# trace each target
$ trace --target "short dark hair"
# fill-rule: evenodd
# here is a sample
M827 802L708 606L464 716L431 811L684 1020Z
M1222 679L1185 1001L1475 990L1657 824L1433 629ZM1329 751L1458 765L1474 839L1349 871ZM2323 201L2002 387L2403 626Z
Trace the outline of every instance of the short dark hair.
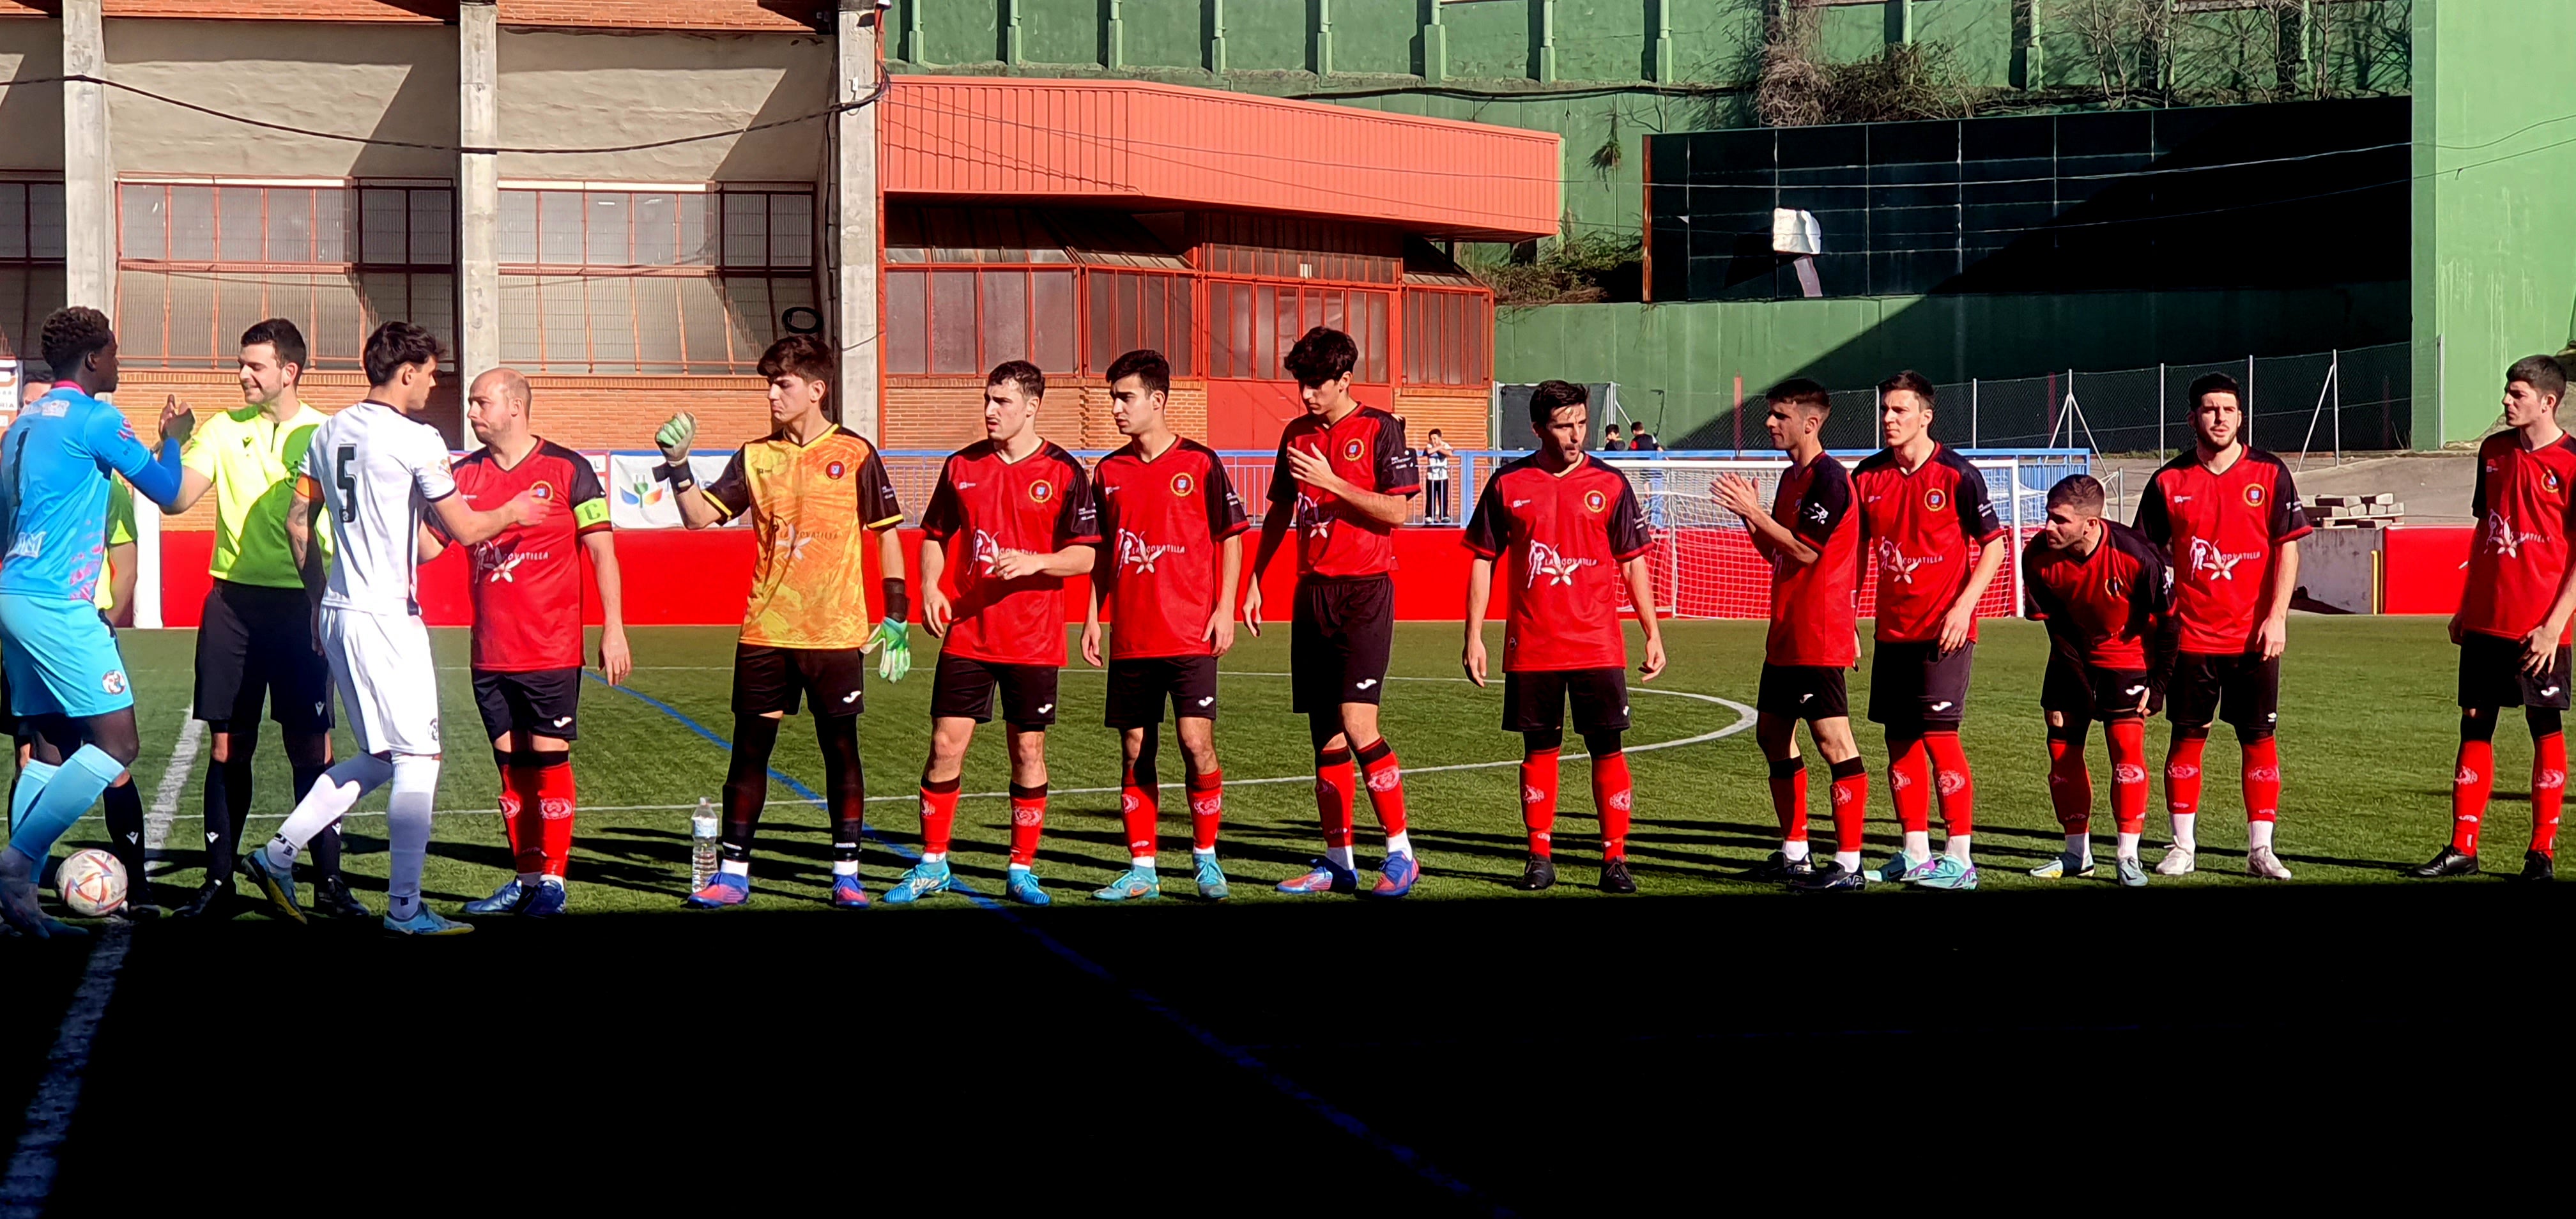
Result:
M1641 421L1634 421L1631 426L1631 430L1641 432L1646 430L1646 425Z
M75 305L58 310L48 317L41 328L40 341L46 360L58 378L66 378L78 370L85 358L115 341L112 326L106 315L97 309Z
M1914 370L1903 370L1879 383L1876 389L1882 400L1887 394L1898 391L1911 392L1920 398L1927 409L1935 406L1936 388L1924 375Z
M775 341L765 350L757 366L757 372L766 379L791 374L803 380L831 385L836 379L837 360L831 346L817 335L793 334Z
M2107 501L2106 490L2098 480L2088 474L2074 474L2061 479L2052 486L2046 498L2046 507L2053 508L2063 506L2089 511L2094 515L2099 515Z
M1832 406L1830 392L1819 382L1803 377L1788 379L1778 383L1765 392L1766 403L1808 408L1819 413L1830 413Z
M1441 429L1437 427L1434 427L1428 430L1428 436L1440 436L1443 434Z
M299 329L292 321L282 318L269 318L254 324L243 333L240 340L241 348L262 344L271 346L281 364L293 364L297 369L297 380L308 366L308 347Z
M1151 349L1139 349L1126 352L1113 361L1106 372L1106 379L1111 386L1130 376L1136 377L1147 392L1168 394L1171 372L1169 363L1159 352Z
M1554 379L1540 382L1533 390L1529 405L1530 420L1535 425L1544 425L1551 422L1556 411L1567 407L1588 406L1588 389L1582 385ZM1612 431L1616 430L1615 421L1609 425Z
M1301 386L1319 385L1348 375L1358 365L1358 348L1351 335L1318 325L1306 332L1296 343L1284 360L1285 367Z
M1032 398L1042 397L1045 390L1044 374L1033 364L1024 360L1011 360L996 366L988 375L987 388L1008 384L1016 385L1024 396Z
M425 363L434 366L446 354L442 344L428 329L410 322L397 320L383 323L370 335L363 349L363 366L372 386L389 384L402 367Z
M2213 372L2195 378L2188 387L2186 401L2187 407L2196 409L2204 396L2210 393L2225 392L2235 397L2241 410L2244 405L2244 397L2239 384L2235 379L2224 373Z
M2564 401L2567 382L2566 368L2555 357L2547 355L2534 355L2518 360L2507 370L2506 383L2520 381L2530 385L2533 391L2545 397L2554 397Z

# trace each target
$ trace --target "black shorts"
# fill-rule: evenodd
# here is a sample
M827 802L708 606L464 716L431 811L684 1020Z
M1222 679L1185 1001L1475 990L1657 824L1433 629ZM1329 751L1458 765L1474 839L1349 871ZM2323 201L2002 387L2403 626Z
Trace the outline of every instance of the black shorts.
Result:
M964 717L983 724L993 719L994 693L998 686L1004 723L1021 729L1042 729L1055 722L1059 670L1052 665L996 663L967 658L943 650L937 662L931 700L932 718Z
M1216 718L1218 659L1212 655L1111 659L1107 667L1106 726L1118 729L1154 727L1162 722L1166 700L1173 706L1175 718Z
M2523 707L2567 711L2571 706L2569 685L2571 649L2563 645L2558 648L2550 668L2536 677L2524 671L2521 664L2521 641L2472 632L2462 637L2458 682L2458 704L2464 708Z
M2258 654L2220 655L2185 653L2179 656L2167 695L2167 718L2177 726L2204 727L2221 718L2240 732L2251 730L2269 731L2276 725L2280 679L2280 658L2264 660Z
M2151 689L2150 675L2144 670L2114 669L2076 662L2052 649L2043 678L2041 705L2044 712L2062 713L2074 722L2140 719L2160 709L2164 695ZM2140 710L2141 696L2149 698L2145 712Z
M1876 644L1872 661L1869 720L1896 728L1919 726L1953 728L1962 721L1971 679L1975 646L1974 640L1947 654L1942 653L1936 641Z
M1756 710L1779 719L1815 721L1848 717L1849 707L1845 670L1834 666L1776 665L1765 662L1760 673Z
M1381 575L1350 578L1301 578L1295 594L1291 633L1292 713L1320 713L1347 703L1380 704L1391 651L1394 616L1391 578Z
M1574 728L1578 734L1624 731L1631 726L1625 668L1616 667L1590 669L1511 672L1505 673L1503 729L1511 732L1553 731L1563 726L1565 705L1571 700Z
M858 648L809 649L737 644L731 708L737 715L798 714L801 699L809 700L818 715L852 715L864 710L863 683L869 658Z
M522 732L569 741L577 739L577 716L582 668L513 672L474 670L471 683L488 738L497 739L507 733Z
M330 669L326 658L317 650L313 633L314 605L302 588L272 588L216 579L205 599L196 642L193 706L197 718L213 723L231 723L230 731L254 731L264 697L271 717L285 731L304 733L327 732L332 728Z

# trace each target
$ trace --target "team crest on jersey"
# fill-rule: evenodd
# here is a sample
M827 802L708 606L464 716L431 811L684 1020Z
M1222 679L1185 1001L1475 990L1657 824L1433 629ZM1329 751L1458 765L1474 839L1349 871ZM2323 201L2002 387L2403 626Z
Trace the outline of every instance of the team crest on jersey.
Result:
M837 459L827 464L825 471L828 479L836 480L842 478L847 471L845 463Z
M1583 502L1586 509L1594 513L1600 513L1606 509L1607 503L1605 495L1597 488L1586 492Z
M1924 498L1925 507L1929 510L1936 512L1944 510L1948 504L1948 494L1943 488L1933 487L1926 490Z
M1029 484L1028 495L1031 501L1042 505L1051 502L1056 490L1050 480L1040 479Z
M2562 481L2560 477L2555 471L2544 468L2542 472L2542 481L2545 491L2551 494L2558 494L2562 488Z
M2250 506L2259 508L2265 503L2265 489L2259 484L2249 483L2244 488L2243 494L2245 502Z
M533 498L544 501L551 501L555 496L555 490L548 482L539 481L530 486L529 493Z
M1177 497L1187 497L1195 491L1196 483L1192 474L1185 471L1174 474L1170 484L1171 490Z
M1597 560L1590 557L1568 557L1547 543L1532 540L1529 544L1527 555L1528 576L1524 587L1535 587L1543 576L1550 587L1574 585L1576 574L1583 568L1595 565Z
M1355 462L1361 459L1363 451L1362 442L1355 437L1346 441L1343 447L1343 460Z

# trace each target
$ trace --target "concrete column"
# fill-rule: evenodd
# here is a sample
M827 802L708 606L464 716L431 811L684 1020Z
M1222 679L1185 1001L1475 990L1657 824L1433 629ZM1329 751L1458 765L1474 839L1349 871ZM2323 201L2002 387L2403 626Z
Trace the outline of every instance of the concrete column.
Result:
M2045 86L2042 32L2044 26L2044 0L2020 0L2016 5L2013 85L2022 89L2037 89Z
M1654 0L1654 29L1650 44L1650 79L1660 83L1671 83L1674 72L1671 36L1671 10L1674 0Z
M68 81L62 86L66 233L66 303L94 307L114 316L116 275L114 168L108 136L105 87L95 83ZM70 76L106 77L103 37L102 0L62 0L63 71Z
M833 117L832 139L830 272L835 278L833 332L838 355L839 380L835 388L840 423L875 443L881 436L879 232L881 203L878 175L878 111L872 106L843 110ZM833 102L843 104L864 99L877 85L879 33L875 0L839 0L837 18L837 66Z
M1227 55L1225 44L1224 0L1205 0L1208 34L1206 56L1206 67L1209 72L1221 76L1228 72Z
M1555 0L1535 0L1538 6L1537 39L1534 58L1534 76L1541 83L1554 83L1557 78L1554 32Z
M1446 33L1442 18L1442 0L1424 0L1423 23L1420 28L1421 52L1420 72L1426 82L1436 83L1444 80L1446 75Z
M1915 40L1915 17L1912 0L1885 0L1885 39L1887 43L1911 45Z
M1114 72L1124 68L1123 31L1123 0L1106 0L1102 46L1102 63L1104 68Z
M1312 32L1312 70L1318 78L1330 76L1333 72L1332 63L1331 0L1315 0L1315 26Z
M498 253L499 195L497 153L489 151L499 143L497 116L497 5L491 0L459 0L459 128L461 148L456 184L458 302L457 367L466 380L501 364L501 313Z
M1023 37L1020 0L1005 0L1002 55L1005 64L1016 66L1023 62ZM874 30L871 26L870 37L874 39Z

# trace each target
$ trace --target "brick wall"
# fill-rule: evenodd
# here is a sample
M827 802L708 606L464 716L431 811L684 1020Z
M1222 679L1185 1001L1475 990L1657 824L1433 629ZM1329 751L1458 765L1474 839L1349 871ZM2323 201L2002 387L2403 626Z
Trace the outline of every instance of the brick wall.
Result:
M697 416L700 451L729 451L771 432L765 381L755 376L649 377L531 374L533 427L549 440L579 450L650 448L654 431L672 414L685 410Z
M1408 438L1418 447L1430 428L1439 427L1448 443L1458 449L1492 448L1490 435L1491 397L1487 390L1476 388L1400 386L1394 398L1394 411L1406 417ZM1526 447L1516 442L1513 447Z
M983 437L981 376L927 377L906 376L889 382L884 397L882 436L886 449L955 450ZM1106 387L1094 381L1052 384L1041 405L1038 425L1041 436L1071 450L1107 450L1126 442L1117 429ZM1175 380L1167 408L1173 428L1182 436L1204 437L1207 423L1207 388L1204 379Z

